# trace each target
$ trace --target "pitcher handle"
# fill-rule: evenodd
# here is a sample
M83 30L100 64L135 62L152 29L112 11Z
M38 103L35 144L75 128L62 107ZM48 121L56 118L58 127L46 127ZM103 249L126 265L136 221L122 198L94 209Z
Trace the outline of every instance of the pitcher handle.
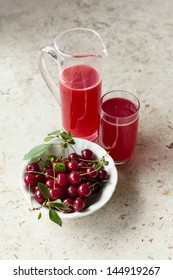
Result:
M44 80L50 91L56 100L59 106L60 106L60 102L59 93L58 87L53 80L48 70L45 60L44 55L45 53L50 54L56 61L57 59L57 55L56 50L52 47L45 47L41 49L41 53L39 57L39 61L38 62L40 71Z

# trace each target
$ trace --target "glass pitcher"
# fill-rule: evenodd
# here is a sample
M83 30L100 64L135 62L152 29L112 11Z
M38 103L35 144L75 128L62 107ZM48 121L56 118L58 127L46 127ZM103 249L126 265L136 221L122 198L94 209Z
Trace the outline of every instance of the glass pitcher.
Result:
M92 141L97 138L98 133L99 113L99 106L102 90L102 68L104 59L107 54L106 48L99 34L93 30L85 28L73 28L62 33L54 39L54 47L45 47L41 49L41 54L39 60L39 67L43 77L50 91L56 99L61 107L62 123L62 129L67 132L71 132L72 136L87 139ZM46 64L44 53L49 53L54 58L57 63L57 80L53 81Z

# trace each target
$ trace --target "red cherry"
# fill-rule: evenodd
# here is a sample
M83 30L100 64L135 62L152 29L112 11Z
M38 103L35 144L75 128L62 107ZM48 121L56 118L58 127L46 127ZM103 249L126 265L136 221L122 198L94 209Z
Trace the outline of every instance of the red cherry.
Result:
M81 160L78 164L78 169L81 170L86 170L87 165L86 162L82 161Z
M68 176L68 180L70 184L74 185L78 185L79 184L81 180L80 173L77 171L73 171L69 173Z
M71 198L76 198L78 195L77 187L73 185L69 185L66 190L67 195Z
M63 202L66 206L67 204L68 209L63 212L67 213L70 213L74 211L73 205L74 201L70 198L68 197L64 199Z
M92 160L94 157L94 153L89 149L85 149L83 150L82 150L81 154L83 159L90 160Z
M62 199L64 197L65 193L65 189L58 187L57 188L51 189L50 188L50 192L49 196L50 200L51 200L54 201L52 200Z
M45 197L44 196L40 190L36 190L34 194L34 197L37 202L41 204L45 201Z
M34 186L35 185L37 184L37 180L36 175L32 173L29 173L24 176L24 181L27 186L30 185Z
M75 199L74 202L73 206L75 211L78 212L80 212L85 208L86 204L85 200L83 198L79 197Z
M90 188L87 183L82 183L78 188L77 190L79 195L82 197L86 197L90 196L91 192Z
M91 179L95 179L98 175L98 171L93 168L95 167L88 167L86 171L87 173L87 177Z
M87 185L90 187L91 193L92 194L98 191L100 186L98 185L100 184L94 184L90 181L86 183L88 184Z
M101 181L109 179L108 178L108 174L106 170L104 169L102 169L98 171L98 173L97 180L101 182Z
M29 163L26 168L27 171L39 171L40 167L39 169L39 166L37 162L31 162L33 163Z
M57 176L55 183L56 187L66 187L68 183L68 178L66 174L67 173L59 173Z
M71 161L67 161L65 165L67 170L71 172L72 171L76 171L78 168L78 162L75 160L69 160Z
M45 171L45 178L46 180L52 178L50 177L54 177L54 173L52 168L47 168Z
M45 184L49 189L53 189L54 187L54 180L52 179L48 179Z
M45 181L45 176L42 174L37 174L35 175L36 177L37 183L44 183Z
M74 152L72 153L68 156L69 161L70 160L78 160L80 156L76 153Z

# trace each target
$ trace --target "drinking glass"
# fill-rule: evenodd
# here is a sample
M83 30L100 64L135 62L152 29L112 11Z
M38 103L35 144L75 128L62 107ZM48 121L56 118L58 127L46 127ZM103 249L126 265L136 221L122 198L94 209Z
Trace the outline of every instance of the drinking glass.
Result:
M136 142L138 126L140 103L136 96L126 91L120 90L114 90L104 94L101 98L100 111L99 135L98 140L99 144L109 153L114 160L115 164L119 165L125 163L130 160L134 151Z

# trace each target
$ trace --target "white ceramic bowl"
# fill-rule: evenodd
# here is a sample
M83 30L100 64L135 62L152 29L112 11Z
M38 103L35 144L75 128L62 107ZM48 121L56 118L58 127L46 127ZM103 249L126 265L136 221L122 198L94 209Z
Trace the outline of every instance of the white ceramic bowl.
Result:
M117 170L114 163L113 159L108 155L104 149L95 143L94 143L90 141L78 138L74 138L75 142L73 146L76 152L80 154L80 152L84 149L90 149L93 151L97 158L101 158L101 157L105 156L105 160L109 161L109 163L105 168L109 175L109 179L108 182L106 182L101 190L99 190L94 199L94 203L92 204L87 208L81 212L65 213L58 212L58 213L61 218L61 219L68 218L77 218L86 216L91 214L103 207L110 199L112 196L116 188L118 177ZM21 171L20 178L21 185L21 189L23 193L29 204L31 204L31 201L30 194L24 183L24 176L27 164L30 162L28 161L24 161ZM52 154L56 154L60 147L57 145L53 145L48 151L43 154L42 153L42 157L46 156L47 153ZM37 207L41 205L37 203L33 198L33 207ZM41 209L45 211L48 213L48 210L45 206ZM69 153L74 152L69 146ZM48 143L52 143L58 141L60 140L58 140L54 140ZM64 156L67 156L67 150L64 154Z

